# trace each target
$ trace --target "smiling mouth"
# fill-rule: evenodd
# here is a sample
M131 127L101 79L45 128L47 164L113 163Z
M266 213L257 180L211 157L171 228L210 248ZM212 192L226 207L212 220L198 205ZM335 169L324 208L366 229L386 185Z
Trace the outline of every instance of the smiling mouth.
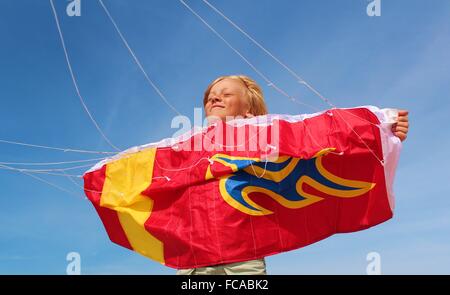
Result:
M211 110L215 108L224 108L224 106L219 105L215 105L211 107Z

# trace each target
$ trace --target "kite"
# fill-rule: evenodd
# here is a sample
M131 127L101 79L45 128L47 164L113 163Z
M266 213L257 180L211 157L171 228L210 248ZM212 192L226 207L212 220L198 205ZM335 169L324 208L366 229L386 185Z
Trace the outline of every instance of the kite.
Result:
M390 131L397 118L396 110L378 108L372 105L353 108L335 108L312 114L292 115L268 115L211 124L202 128L198 127L181 136L131 148L98 163L84 174L84 191L95 208L111 241L167 266L178 269L199 267L250 260L305 247L335 234L360 231L392 219L394 208L393 182L402 142Z

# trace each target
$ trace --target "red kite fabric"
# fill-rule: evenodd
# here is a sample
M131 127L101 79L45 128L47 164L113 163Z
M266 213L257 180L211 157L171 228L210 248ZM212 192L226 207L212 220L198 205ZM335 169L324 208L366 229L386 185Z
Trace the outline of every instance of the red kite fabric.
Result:
M350 109L333 109L313 114L295 115L269 115L212 124L208 127L196 129L182 136L129 149L97 164L84 175L85 193L96 209L110 238L113 242L173 268L191 268L256 259L306 246L335 234L363 230L392 218L394 205L393 182L402 142L390 131L397 115L395 110L367 106Z

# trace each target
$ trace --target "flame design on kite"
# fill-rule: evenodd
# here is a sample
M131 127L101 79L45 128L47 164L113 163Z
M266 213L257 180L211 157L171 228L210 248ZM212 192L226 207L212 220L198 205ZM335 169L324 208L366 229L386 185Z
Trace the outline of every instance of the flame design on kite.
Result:
M307 160L285 156L279 157L275 162L262 162L258 158L235 157L224 154L216 154L211 158L214 162L218 162L232 169L233 173L220 177L220 193L224 200L234 208L244 213L255 216L273 214L272 211L252 201L250 197L252 193L260 193L271 198L283 206L292 209L298 209L323 200L323 197L305 191L303 185L306 184L321 192L331 196L343 198L351 198L360 196L371 190L376 183L345 179L335 175L325 169L322 163L322 157L335 148L328 148L321 151L312 158ZM205 177L208 179L214 177L209 166Z

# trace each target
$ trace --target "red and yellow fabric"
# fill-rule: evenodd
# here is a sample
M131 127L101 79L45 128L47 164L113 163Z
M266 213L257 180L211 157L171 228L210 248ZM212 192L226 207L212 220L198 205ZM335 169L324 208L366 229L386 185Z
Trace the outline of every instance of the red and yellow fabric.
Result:
M175 139L169 146L166 141L134 148L99 163L84 175L86 194L96 209L110 238L113 242L173 268L190 268L255 259L303 247L335 234L362 230L386 221L393 216L393 179L402 143L390 132L390 125L395 121L390 110L382 110L372 106L350 109L335 109L310 115L289 116L271 115L211 126L193 134ZM231 135L237 143L239 134L246 134L246 141L238 148L218 144L220 135L224 138ZM251 149L253 137L261 138L265 134L272 134L271 142ZM196 142L211 143L215 148L195 148ZM258 125L257 137L250 131ZM268 154L279 156L267 161Z

